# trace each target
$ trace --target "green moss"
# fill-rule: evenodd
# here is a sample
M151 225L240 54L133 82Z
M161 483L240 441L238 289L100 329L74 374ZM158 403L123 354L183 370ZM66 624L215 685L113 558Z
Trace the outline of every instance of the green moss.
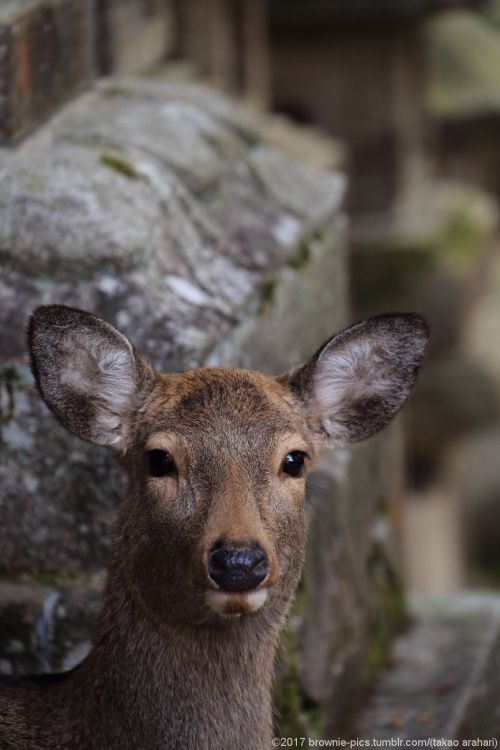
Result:
M277 279L269 279L264 281L260 288L260 297L258 309L258 314L265 314L273 304L278 283Z
M57 585L59 581L57 575L52 571L41 570L37 571L36 570L31 573L31 578L34 583L45 586L49 587L53 587Z
M303 591L300 591L291 611L287 627L284 634L278 659L278 676L275 682L274 695L274 704L278 720L279 728L278 732L279 736L290 738L297 738L307 736L318 738L322 737L323 719L319 706L306 699L300 687L299 668L299 658L300 642L297 621L301 619L304 605Z
M476 254L487 239L488 233L487 229L479 222L473 214L464 207L456 207L450 211L439 238L437 249L447 256L451 259L457 261L465 261Z
M497 590L500 589L500 560L494 561L490 560L486 562L479 560L470 565L469 579L478 586L485 587L489 589Z
M58 588L64 586L73 585L77 583L81 583L84 579L80 572L63 571L63 572L50 569L37 569L29 571L29 578L33 583L50 588Z
M461 116L500 110L500 36L496 28L479 14L461 10L456 10L435 16L426 25L424 34L426 44L428 67L428 81L425 94L428 108L431 114L438 117Z
M496 213L495 207L488 198L476 190L449 184L435 190L433 205L433 216L429 218L428 226L417 229L412 225L408 233L379 235L375 240L356 241L351 258L351 273L354 303L357 315L361 316L382 313L391 308L400 310L419 309L432 309L437 279L442 279L444 285L477 269L478 257L487 251L495 231ZM426 296L427 289L431 296L428 307Z
M280 732L282 736L296 737L301 735L302 729L299 719L301 708L301 701L298 677L298 656L299 648L298 635L289 623L283 638L280 656L281 667L279 679L275 687L275 705L279 718Z
M492 25L498 33L500 30L500 0L489 0L489 1L482 10L482 12L486 18Z
M37 192L42 190L45 186L44 182L38 172L30 171L26 173L25 179L26 181L26 186L30 191Z
M404 626L407 619L406 606L402 581L381 550L374 548L368 562L369 571L376 604L367 641L364 678L367 684L371 684L387 657L388 651L393 638Z
M102 89L102 93L106 96L111 98L114 97L131 97L132 93L131 89L124 86L114 84L107 86Z
M211 183L195 191L196 197L201 203L209 204L212 203L217 196L218 188L214 183Z
M438 263L451 261L454 266L459 259L473 259L495 233L497 222L497 210L492 200L477 189L457 184L449 183L435 188L429 203L429 218L427 224L420 229L411 226L406 233L380 235L376 240L356 242L356 250L362 262L368 262L371 256L376 256L377 261L385 256L390 258L395 271L421 271L431 269Z
M39 585L51 588L58 588L66 585L85 584L89 578L78 571L60 571L49 569L31 569L28 571L24 571L13 574L12 570L6 566L0 564L0 580L6 580Z
M298 625L308 611L309 588L305 579L290 613L289 623L284 635L279 656L274 698L278 722L277 735L290 738L309 737L316 739L324 737L326 719L320 706L311 702L301 689L299 664L300 650L300 630ZM383 549L376 546L372 551L367 564L371 585L373 608L371 613L370 626L366 633L366 640L360 639L359 653L364 655L363 670L356 678L362 693L369 688L386 660L393 638L406 624L407 616L402 582L398 574L391 565ZM335 663L335 652L328 659L329 663ZM338 642L332 648L339 648Z
M299 245L296 255L289 261L289 265L296 271L301 271L310 263L312 255L311 249L307 241L303 240Z
M327 232L325 228L318 228L314 230L313 235L313 240L319 243L323 243L326 241L327 237Z
M103 153L100 158L100 163L116 171L129 179L137 179L138 175L134 167L122 158L110 153Z

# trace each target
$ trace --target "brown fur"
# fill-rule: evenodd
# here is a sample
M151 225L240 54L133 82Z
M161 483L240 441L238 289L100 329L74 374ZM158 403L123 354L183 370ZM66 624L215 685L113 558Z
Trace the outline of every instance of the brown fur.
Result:
M309 471L325 437L315 405L316 356L302 369L276 379L255 372L233 369L204 369L178 374L154 374L118 332L94 316L59 306L40 308L32 318L30 333L33 367L41 393L63 424L83 438L114 445L129 473L129 488L117 519L107 588L91 654L76 670L52 680L7 685L0 693L0 749L5 750L81 750L182 748L188 750L262 750L270 746L272 723L270 698L274 652L300 575L305 547L304 477L296 478L282 473L282 459L293 449L307 452ZM207 605L207 591L217 588L207 575L207 552L220 538L240 544L257 544L268 554L269 574L260 586L268 592L264 605L254 613L245 592L230 594L224 615ZM361 336L376 336L375 347L397 339L406 367L387 366L397 392L383 414L387 422L407 395L423 354L424 326L419 318L399 315L396 326L387 317L364 325ZM145 451L163 449L174 455L178 471L175 476L149 477ZM123 382L128 401L113 396L106 387L110 361L116 383L115 360L125 373ZM361 421L358 397L356 417L362 436L371 430ZM376 430L384 419L377 408ZM340 334L339 346L345 346L346 334ZM113 357L99 360L109 348Z

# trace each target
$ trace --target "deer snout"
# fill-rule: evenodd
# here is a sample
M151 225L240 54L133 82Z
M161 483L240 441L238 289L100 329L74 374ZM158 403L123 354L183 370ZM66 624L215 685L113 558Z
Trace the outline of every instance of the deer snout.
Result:
M254 590L265 580L269 572L269 567L266 553L259 546L240 546L232 544L216 543L208 553L208 576L221 590L238 592Z

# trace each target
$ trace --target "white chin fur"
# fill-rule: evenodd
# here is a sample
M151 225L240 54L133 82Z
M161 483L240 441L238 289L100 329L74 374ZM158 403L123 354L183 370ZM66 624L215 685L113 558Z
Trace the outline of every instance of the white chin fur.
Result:
M240 592L206 591L206 598L208 606L218 614L225 616L238 616L242 614L246 614L255 613L263 606L267 599L268 593L268 589L260 589L256 591L244 592Z

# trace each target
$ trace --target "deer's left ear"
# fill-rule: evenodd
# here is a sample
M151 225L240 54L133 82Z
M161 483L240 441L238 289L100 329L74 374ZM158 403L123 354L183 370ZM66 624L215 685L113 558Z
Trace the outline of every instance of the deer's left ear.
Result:
M33 372L43 398L55 415L68 430L83 439L104 446L110 446L120 453L124 448L127 423L137 410L146 393L151 390L154 379L153 371L141 359L125 336L107 322L88 312L60 305L49 305L37 308L30 319L28 331Z
M302 402L312 428L330 443L335 445L363 440L375 434L396 415L408 396L422 362L429 333L428 325L423 318L415 314L396 314L370 318L347 329L325 342L310 360L290 373L279 377L279 382L288 386Z

